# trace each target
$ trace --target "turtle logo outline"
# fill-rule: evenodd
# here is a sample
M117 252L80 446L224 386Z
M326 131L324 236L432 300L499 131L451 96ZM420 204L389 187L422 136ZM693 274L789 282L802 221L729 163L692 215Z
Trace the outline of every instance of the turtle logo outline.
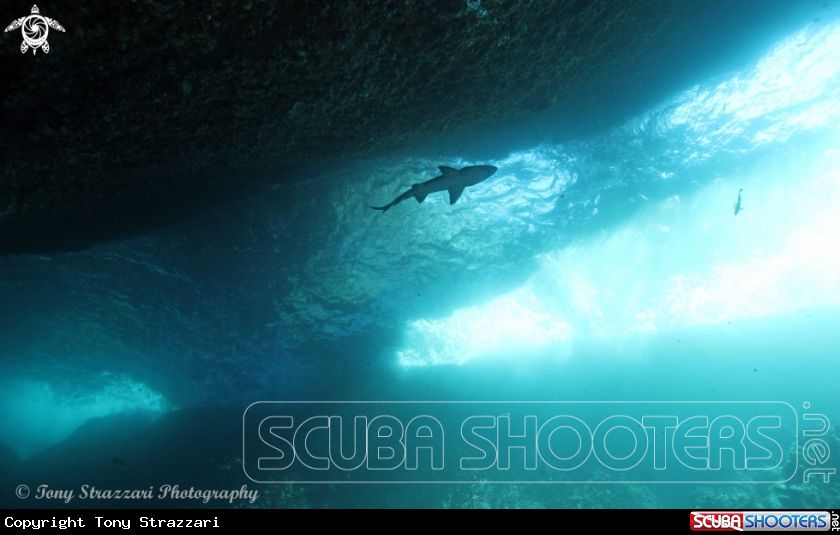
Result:
M30 16L17 19L5 28L5 32L10 32L22 26L22 30L23 41L20 48L24 54L31 48L34 56L40 47L45 53L49 53L49 46L47 39L49 27L65 33L65 30L56 20L40 15L39 9L36 4L32 6Z

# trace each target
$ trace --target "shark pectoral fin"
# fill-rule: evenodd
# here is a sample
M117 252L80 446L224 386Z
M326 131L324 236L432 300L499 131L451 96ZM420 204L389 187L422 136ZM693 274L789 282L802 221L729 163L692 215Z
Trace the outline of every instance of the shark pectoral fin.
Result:
M464 191L464 187L460 187L458 188L452 188L448 190L450 198L450 205L454 205L460 197Z
M450 174L457 174L458 172L459 171L451 167L445 166L440 166L438 167L443 176L446 176Z

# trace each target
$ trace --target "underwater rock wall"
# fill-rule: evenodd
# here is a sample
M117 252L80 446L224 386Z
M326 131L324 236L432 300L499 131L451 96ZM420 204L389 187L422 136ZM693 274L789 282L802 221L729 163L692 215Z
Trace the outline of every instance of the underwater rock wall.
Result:
M278 3L251 1L237 4L138 1L115 6L103 3L45 6L42 15L57 19L67 31L49 33L50 53L20 54L20 32L0 33L0 95L0 244L0 253L74 251L104 240L124 237L176 220L248 190L247 185L291 162L379 155L467 125L519 117L547 108L576 88L628 61L640 62L661 40L678 4L662 0L622 2L500 0L387 2L381 1L334 2L303 0ZM0 19L11 21L21 16L19 5L0 8Z

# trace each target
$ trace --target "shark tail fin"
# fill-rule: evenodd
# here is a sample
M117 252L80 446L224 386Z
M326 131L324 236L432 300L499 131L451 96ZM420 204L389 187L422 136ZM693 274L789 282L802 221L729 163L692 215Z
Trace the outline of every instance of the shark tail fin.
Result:
M393 206L393 203L387 205L379 207L368 205L367 206L375 210L381 210L383 214L384 213L391 207Z

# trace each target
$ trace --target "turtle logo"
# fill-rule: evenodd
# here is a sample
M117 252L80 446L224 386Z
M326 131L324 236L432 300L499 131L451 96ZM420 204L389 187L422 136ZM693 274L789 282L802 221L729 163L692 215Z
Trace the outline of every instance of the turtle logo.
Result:
M40 15L38 5L33 5L30 16L19 18L6 27L5 32L9 32L22 26L23 43L21 45L21 52L26 53L31 47L34 55L39 47L43 49L44 53L49 53L49 45L47 42L47 37L50 27L61 32L65 32L65 29L55 20Z

